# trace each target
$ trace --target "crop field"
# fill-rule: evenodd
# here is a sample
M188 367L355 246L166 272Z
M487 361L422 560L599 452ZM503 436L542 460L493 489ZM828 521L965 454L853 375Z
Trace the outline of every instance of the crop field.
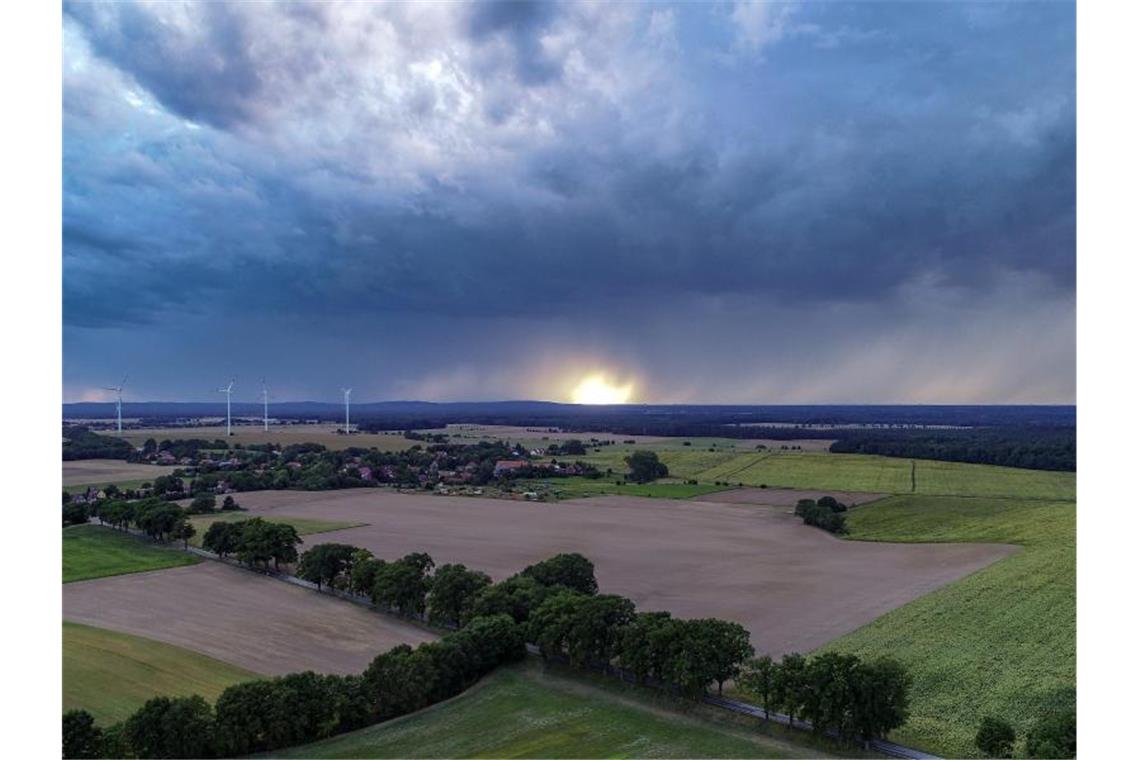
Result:
M581 679L553 675L534 663L499 669L460 697L400 719L273 755L280 757L366 758L604 758L627 757L728 758L828 757L824 750L791 743L776 736L767 736L753 728L681 712L664 702L651 700L644 691L603 687Z
M910 721L891 738L949 756L969 756L977 752L971 743L979 722L986 714L1004 717L1023 733L1053 690L1075 685L1075 503L1032 500L1001 500L899 495L853 511L848 518L854 540L904 542L927 541L989 541L1015 543L1024 547L1020 552L889 613L870 624L828 645L827 649L867 656L891 655L907 664L915 679Z
M259 677L254 673L182 648L152 640L65 621L63 625L63 710L83 709L92 714L99 724L108 725L124 720L151 698L158 696L186 696L198 694L212 702L230 685Z
M803 524L784 510L763 509L753 505L610 496L550 503L395 493L385 489L355 489L346 491L243 493L242 504L254 514L369 523L363 527L321 534L321 540L364 546L385 559L426 550L438 563L460 562L501 579L558 552L579 551L595 563L601 589L630 597L642 610L665 609L684 617L717 617L739 621L751 631L758 650L774 653L809 650L863 625L892 609L1009 554L1015 548L991 544L898 545L849 542Z
M346 436L337 432L339 426L332 424L271 425L266 432L259 423L255 425L235 425L228 440L231 445L239 443L243 445L272 443L284 446L302 443L317 443L335 450L351 447L374 448L386 451L404 450L418 442L404 438L401 433L384 432L380 433L356 433ZM224 424L197 427L149 428L125 430L121 435L101 430L101 434L124 438L136 446L142 446L146 440L152 438L156 441L186 439L226 440L226 432Z
M360 527L363 523L358 523L312 519L281 517L268 518L269 522L280 523L292 525L300 536L310 535L356 527ZM233 522L249 519L253 516L242 511L229 511L211 514L197 515L189 519L196 531L196 535L190 540L190 544L201 548L203 536L214 522Z
M816 490L884 493L1075 500L1075 473L1031 470L974 464L909 459L857 454L773 450L747 453L671 450L661 450L659 455L673 477L697 480L702 483L726 482L734 484ZM624 459L635 447L615 447L582 458L603 469L611 468L616 472L625 472Z
M521 444L528 449L541 448L567 440L580 440L587 444L591 440L609 442L616 448L622 448L626 454L630 448L624 441L634 441L632 448L650 448L659 452L673 450L706 450L711 447L730 452L747 452L756 450L757 445L765 445L770 448L782 445L798 445L804 450L826 451L833 441L829 440L809 439L786 441L778 441L767 439L741 439L718 437L688 437L630 435L602 432L571 432L551 431L543 428L505 425L451 424L443 428L419 430L425 433L446 433L455 443L473 443L479 441L502 441ZM602 446L603 452L610 447Z
M195 564L200 559L174 549L157 546L110 528L94 525L79 525L63 529L62 574L64 583L76 582L99 578Z
M171 473L176 468L172 467L112 460L88 459L62 461L62 484L70 490L82 490L88 486L96 487L111 484L122 486L126 484L140 484Z
M254 672L275 675L306 670L341 674L362 672L376 655L400 643L417 644L437 637L425 629L335 598L217 562L208 561L194 566L66 584L63 593L63 617L67 620L157 640L192 650Z

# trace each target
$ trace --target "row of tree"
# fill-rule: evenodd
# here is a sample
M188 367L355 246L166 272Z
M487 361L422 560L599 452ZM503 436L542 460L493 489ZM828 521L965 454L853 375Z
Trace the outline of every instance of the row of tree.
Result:
M376 657L363 674L342 676L302 672L273 679L244 682L227 688L212 706L200 696L152 698L124 722L102 731L88 713L77 709L63 715L63 758L202 758L243 756L308 743L409 713L458 694L502 663L519 661L527 654L522 630L507 615L474 619L463 629L414 648L402 644Z
M738 682L741 690L751 695L764 707L767 718L772 711L785 713L790 720L807 720L816 733L830 732L847 741L883 737L891 730L903 724L908 716L911 677L902 664L890 657L864 662L855 656L828 652L808 659L798 654L787 654L778 662L767 656L752 659L743 668Z
M281 564L292 564L298 560L297 548L302 540L292 525L265 521L259 517L230 522L220 521L212 523L203 536L202 547L224 558L233 556L240 562L252 568L267 569L271 561L275 570L279 570Z
M196 530L189 520L189 514L175 503L152 497L147 499L135 501L105 501L97 504L92 508L85 507L89 516L98 518L100 522L121 529L134 528L143 532L151 538L160 541L182 540L186 546L190 538L196 535ZM68 508L75 505L65 505L65 525Z
M838 535L848 534L845 517L843 513L847 511L847 506L829 496L824 496L818 500L806 499L799 500L795 508L795 515L801 517L805 524L814 526Z

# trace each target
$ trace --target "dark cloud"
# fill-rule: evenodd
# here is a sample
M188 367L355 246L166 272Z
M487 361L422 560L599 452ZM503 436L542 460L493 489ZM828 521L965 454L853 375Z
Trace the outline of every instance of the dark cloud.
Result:
M933 397L946 361L967 356L955 332L984 336L971 314L1009 321L1000 344L979 352L968 400L1032 386L1043 400L1057 400L1071 388L1069 333L1075 269L1075 110L1072 12L1060 4L1017 6L977 15L957 5L811 4L750 22L750 44L742 47L730 16L689 5L675 9L687 23L669 53L645 43L652 7L489 2L458 9L435 5L209 3L188 5L67 4L64 163L64 320L72 352L107 355L125 327L159 338L165 329L250 337L267 322L307 325L308 351L331 356L337 330L377 335L359 347L358 371L388 360L397 342L404 374L374 392L410 392L421 379L437 396L506 381L496 368L513 360L495 330L535 331L578 357L596 356L648 375L699 376L714 400L746 401L748 393L775 393L779 384L718 377L728 371L764 372L756 356L779 355L787 383L821 364L883 380L851 353L888 335L917 352L942 344L910 378L915 398ZM1054 379L1030 382L996 357L1017 358L1039 310L1060 315L1048 329L1052 347L1027 364ZM676 341L653 339L660 332L699 346L700 371L675 357ZM691 400L686 389L657 382L655 394ZM548 341L527 339L526 352L547 356ZM900 351L880 346L880 361L897 361ZM759 323L772 333L760 342L751 337ZM756 354L727 356L730 344Z

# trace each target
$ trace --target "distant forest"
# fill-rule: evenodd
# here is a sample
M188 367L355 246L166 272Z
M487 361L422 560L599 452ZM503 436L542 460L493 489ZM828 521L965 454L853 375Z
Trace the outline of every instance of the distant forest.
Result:
M987 464L1043 470L1076 471L1076 443L1075 428L1022 427L1018 428L982 428L963 430L841 430L837 439L830 447L831 452L874 454L888 456Z
M513 425L527 428L634 435L786 440L801 439L836 440L830 451L999 465L1034 469L1076 471L1076 408L1071 406L764 406L650 405L586 406L526 401L453 403L395 402L353 405L355 426L363 431L440 429L448 424ZM144 418L149 425L158 426L201 416L224 414L224 404L141 403L124 405L124 416ZM335 404L285 403L270 406L270 415L281 420L321 420L329 422L342 419L343 407ZM65 445L65 458L126 458L127 454L87 434ZM99 404L65 404L64 416L97 418L113 416L113 405ZM260 417L261 408L252 406L234 413ZM187 427L187 437L193 437L193 427Z

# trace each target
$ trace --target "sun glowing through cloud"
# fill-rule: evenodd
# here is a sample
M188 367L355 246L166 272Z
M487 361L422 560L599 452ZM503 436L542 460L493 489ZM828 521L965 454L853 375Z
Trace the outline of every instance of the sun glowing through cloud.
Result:
M582 378L570 394L574 404L623 404L629 402L633 389L632 383L622 385L612 382L602 374L596 373Z

